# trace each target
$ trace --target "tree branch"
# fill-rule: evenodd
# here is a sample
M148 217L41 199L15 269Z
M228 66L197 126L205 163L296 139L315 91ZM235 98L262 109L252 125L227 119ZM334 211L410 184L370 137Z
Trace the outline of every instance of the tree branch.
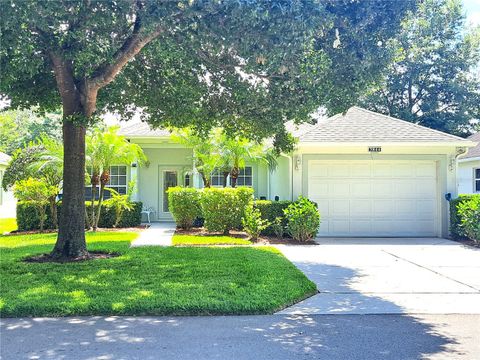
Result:
M48 51L48 55L53 65L53 68L57 84L61 97L64 110L64 113L70 114L78 111L79 99L79 93L75 83L73 72L73 68L71 62L64 59L62 55L54 51Z

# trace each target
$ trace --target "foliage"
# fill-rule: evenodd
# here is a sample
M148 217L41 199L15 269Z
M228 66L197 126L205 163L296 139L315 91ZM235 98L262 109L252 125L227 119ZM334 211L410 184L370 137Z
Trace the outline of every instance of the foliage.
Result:
M282 217L276 217L274 221L271 225L271 228L276 237L279 239L283 238L285 230L284 231L283 221Z
M9 163L5 171L2 182L2 188L6 191L14 185L16 181L25 180L35 175L32 168L32 164L39 160L40 155L43 149L40 145L35 145L31 144L31 146L29 146L24 149L19 149L14 152L12 158Z
M285 229L286 225L286 221L284 215L284 210L293 202L288 200L277 201L263 200L258 200L254 202L254 206L260 210L263 219L265 219L272 224L264 230L261 234L268 235L277 235L275 231L274 226L276 219L280 218L282 228Z
M266 220L262 219L261 212L251 204L246 207L244 215L242 219L242 223L244 231L249 235L251 240L256 241L261 232L267 228L271 224Z
M469 239L480 243L480 195L475 195L469 199L460 202L457 207L458 215L461 220L461 227L464 233Z
M96 192L97 185L101 185L98 197L98 207L90 205L90 217L93 230L96 230L99 224L105 189L110 179L110 167L113 165L131 165L134 161L141 165L147 161L146 157L143 151L139 145L134 143L130 143L125 137L118 134L119 127L114 126L106 129L106 131L98 128L93 131L91 135L87 137L86 143L87 159L86 163L91 172L92 198L92 204L97 199Z
M131 181L128 185L128 194L119 194L116 190L109 188L104 188L110 192L111 196L109 200L109 204L114 208L115 212L115 221L113 227L118 227L122 218L124 211L132 211L134 208L134 203L130 201L131 196L134 191L135 187L135 182Z
M200 202L202 209L202 213L205 220L204 225L209 232L222 232L227 234L230 230L241 227L241 220L244 215L246 208L253 197L253 189L244 187L236 188L205 188L202 193Z
M18 201L16 209L16 215L19 231L30 231L39 229L39 218L36 209L32 204L20 201ZM141 225L141 220L142 202L132 202L132 210L125 210L122 212L121 219L116 227L122 228L135 227ZM117 218L115 207L111 203L111 199L104 201L104 205L102 208L99 226L101 228L113 228ZM51 212L46 212L46 219L44 225L44 229L53 229L55 228L52 217ZM61 212L61 202L58 205L58 212ZM88 211L91 205L90 203L86 205ZM45 206L45 211L47 211L47 206Z
M167 247L163 248L155 247L130 248L130 242L139 234L116 232L87 232L86 237L91 250L113 252L120 254L117 258L63 264L49 263L28 263L21 261L26 256L48 252L55 241L55 234L16 235L0 237L0 249L2 256L0 267L0 311L2 317L102 315L163 315L270 314L316 293L316 286L277 250L269 247Z
M192 235L174 234L172 241L173 246L192 246L199 245L203 246L208 245L248 245L253 244L248 240L243 238L237 237L228 236L210 235Z
M44 231L44 223L46 219L45 209L45 205L47 205L49 200L52 196L56 196L57 192L57 188L37 179L29 178L29 179L17 181L13 188L15 197L19 200L33 205L38 213L40 231Z
M403 23L402 30L389 46L396 55L396 60L390 67L383 82L362 103L367 108L439 130L461 135L470 130L470 120L480 117L480 92L480 78L477 73L480 56L480 27L468 29L465 25L465 18L461 0L427 0L420 4L418 11L412 11Z
M200 201L201 194L200 190L193 188L173 187L168 188L168 195L169 209L178 227L185 229L190 229L193 225L196 219L202 216Z
M9 110L0 112L0 151L4 152L11 155L16 151L25 147L29 144L38 140L42 137L48 137L60 142L61 138L61 115L56 113L38 115L31 108L26 110Z
M459 195L456 199L452 199L449 204L450 206L450 234L453 239L460 240L465 238L466 236L462 227L461 226L461 217L458 212L458 207L462 202L466 202L472 199L473 197L479 195Z
M289 205L284 211L285 216L287 223L286 229L293 239L300 241L306 241L315 237L318 231L320 224L320 215L315 204L306 198L300 197L297 201Z

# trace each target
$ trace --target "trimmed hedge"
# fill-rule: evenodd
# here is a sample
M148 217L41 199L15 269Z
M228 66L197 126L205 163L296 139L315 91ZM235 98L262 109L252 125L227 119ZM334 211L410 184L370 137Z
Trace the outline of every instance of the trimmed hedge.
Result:
M39 218L35 208L31 205L21 202L17 202L16 213L17 223L19 231L30 231L39 229ZM133 209L124 211L118 227L122 228L139 226L141 223L142 202L133 202ZM107 199L103 204L99 223L99 227L104 228L112 228L115 222L115 209ZM47 217L44 226L45 229L54 229L49 206L46 206L46 213ZM91 203L87 201L86 205L88 214L90 215ZM61 203L59 203L57 207L59 215L61 211Z
M459 197L450 201L450 234L452 238L458 240L462 240L467 238L462 229L461 224L461 218L459 214L457 209L459 204L463 202L471 200L474 196L480 196L480 195L459 195Z
M240 229L242 225L242 219L244 216L246 208L253 199L253 189L246 187L240 187L236 188L206 188L202 190L200 201L202 209L203 217L205 221L204 226L210 232L220 232L227 233L233 229Z
M176 223L180 228L187 229L191 228L194 224L196 219L202 216L200 201L201 195L199 189L191 188L178 187L172 187L168 189L168 195L169 209Z
M261 200L257 200L253 203L255 208L259 209L263 219L268 221L272 225L277 217L282 218L282 226L285 230L286 226L286 221L284 215L284 210L293 202L288 200L279 201ZM272 226L271 225L261 232L262 235L267 235L271 236L276 235Z

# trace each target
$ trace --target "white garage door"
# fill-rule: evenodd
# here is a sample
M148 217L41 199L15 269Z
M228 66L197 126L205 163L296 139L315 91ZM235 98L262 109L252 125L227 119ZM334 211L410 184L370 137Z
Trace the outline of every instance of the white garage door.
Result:
M437 216L438 218L436 164L432 161L394 161L372 160L357 161L329 160L310 160L308 164L308 197L318 203L322 220L318 236L437 236Z

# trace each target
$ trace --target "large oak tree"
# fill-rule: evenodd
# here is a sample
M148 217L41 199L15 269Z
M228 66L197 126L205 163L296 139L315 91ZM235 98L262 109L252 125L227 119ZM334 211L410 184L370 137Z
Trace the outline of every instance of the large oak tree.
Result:
M85 129L101 112L114 111L127 118L140 109L144 119L154 126L191 126L202 134L214 127L222 126L229 135L240 135L257 140L274 135L277 147L286 144L284 122L288 120L305 121L316 108L323 106L332 112L342 111L352 104L388 63L390 55L384 44L396 32L404 14L415 6L416 0L293 0L179 1L115 0L39 1L5 0L0 3L0 93L10 98L12 107L38 106L42 110L51 110L63 105L64 177L64 195L57 242L52 257L75 257L88 255L84 234L84 189Z

